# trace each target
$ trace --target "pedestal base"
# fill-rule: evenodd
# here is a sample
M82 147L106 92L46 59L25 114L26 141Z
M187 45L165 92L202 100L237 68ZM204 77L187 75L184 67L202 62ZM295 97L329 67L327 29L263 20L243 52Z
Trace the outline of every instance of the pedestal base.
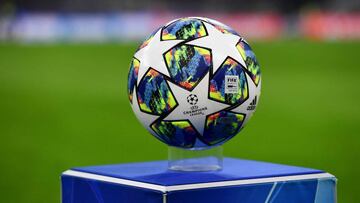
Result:
M183 171L212 171L221 170L223 165L223 153L222 155L223 150L222 146L212 148L208 149L184 149L173 147L168 147L168 167L170 170Z
M201 172L181 172L168 170L168 161L133 163L114 165L82 167L69 170L62 174L62 203L112 203L116 202L137 203L182 203L186 202L229 203L239 202L244 203L272 202L277 203L281 202L290 203L336 203L336 178L332 175L320 170L247 160L223 158L224 167L221 171Z

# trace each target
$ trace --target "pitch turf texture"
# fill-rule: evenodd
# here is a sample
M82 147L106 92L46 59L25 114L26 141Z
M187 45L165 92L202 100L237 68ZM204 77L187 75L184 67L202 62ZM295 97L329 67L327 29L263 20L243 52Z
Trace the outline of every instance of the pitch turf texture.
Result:
M166 159L167 149L165 145L154 138L143 128L132 113L126 92L128 65L136 48L135 44L93 45L29 45L1 44L0 49L0 169L1 179L0 184L1 202L10 202L47 203L60 201L60 173L73 166L80 166ZM258 160L322 169L338 176L338 194L339 202L346 203L360 202L359 186L360 182L360 79L359 57L360 49L360 42L327 43L300 41L280 41L251 43L261 65L263 83L260 101L256 113L242 132L224 146L226 156Z

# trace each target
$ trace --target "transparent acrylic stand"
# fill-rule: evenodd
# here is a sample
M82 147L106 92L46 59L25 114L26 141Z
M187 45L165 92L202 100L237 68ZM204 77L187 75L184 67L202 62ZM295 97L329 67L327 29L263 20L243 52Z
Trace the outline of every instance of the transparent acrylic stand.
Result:
M221 170L223 165L223 147L221 146L211 148L185 149L173 147L168 146L168 167L170 170L183 171L210 171Z

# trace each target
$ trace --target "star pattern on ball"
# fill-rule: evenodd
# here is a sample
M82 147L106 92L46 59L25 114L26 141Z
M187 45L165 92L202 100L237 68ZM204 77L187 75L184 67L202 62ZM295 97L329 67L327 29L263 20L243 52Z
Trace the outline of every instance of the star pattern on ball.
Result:
M165 121L178 120L189 120L194 127L199 133L201 135L203 134L206 120L206 116L227 108L229 107L229 105L210 100L208 97L209 79L209 73L207 73L198 85L191 91L186 90L173 83L169 82L169 85L175 98L177 99L178 106L172 111L164 118ZM194 109L194 105L188 104L188 96L183 95L192 95L190 94L197 95L198 100L196 104L197 109ZM190 115L192 111L195 115Z
M154 36L152 40L150 41L146 47L142 48L135 53L134 57L138 59L139 59L140 63L140 68L139 68L137 84L139 84L140 81L149 68L154 68L159 72L163 74L163 75L170 76L164 60L163 54L173 47L177 44L183 41L184 40L175 40L161 41L161 37L162 29L160 29Z
M241 38L239 36L231 34L225 34L220 31L210 24L206 22L203 22L208 32L208 36L207 36L190 41L185 43L197 46L210 48L212 50L213 72L214 74L216 71L227 57L231 57L238 61L242 66L247 67L244 61L236 47L236 43L237 44Z

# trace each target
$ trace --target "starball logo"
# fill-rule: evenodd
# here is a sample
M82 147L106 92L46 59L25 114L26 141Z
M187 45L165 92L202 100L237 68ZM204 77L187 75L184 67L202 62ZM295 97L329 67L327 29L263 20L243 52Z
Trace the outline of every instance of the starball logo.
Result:
M198 97L194 94L190 94L187 98L187 102L192 105L196 105L198 101Z
M204 111L208 110L207 109L207 107L203 107L199 108L200 107L195 104L197 104L199 100L197 96L198 95L193 94L189 94L191 95L187 96L187 101L191 106L189 110L183 112L184 115L194 116L199 115L204 115Z

